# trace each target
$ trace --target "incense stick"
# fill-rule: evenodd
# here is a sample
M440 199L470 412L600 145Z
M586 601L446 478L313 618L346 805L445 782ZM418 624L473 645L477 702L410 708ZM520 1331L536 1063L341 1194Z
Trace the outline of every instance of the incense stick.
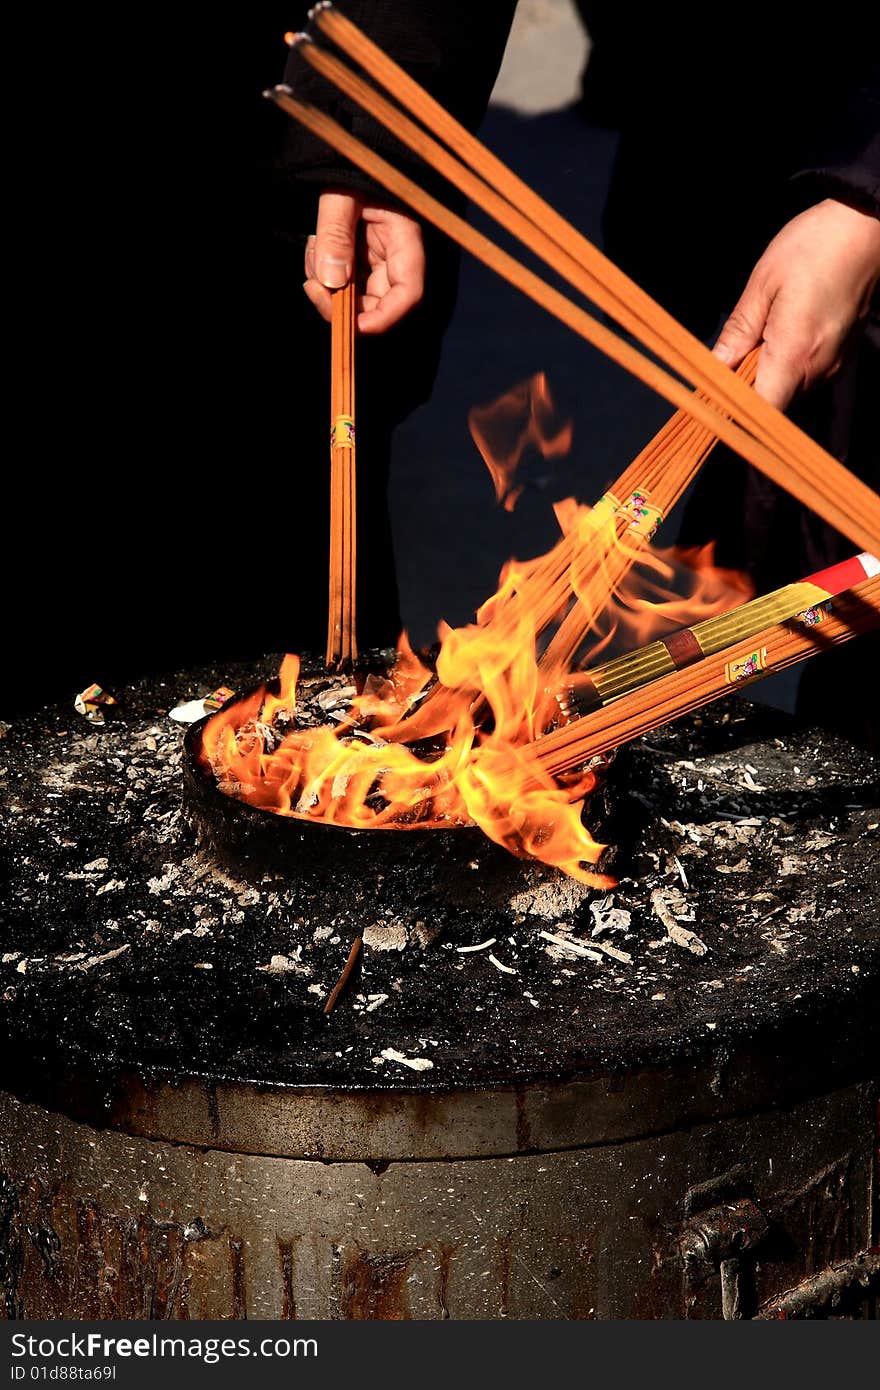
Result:
M329 1015L335 1006L351 975L359 956L362 945L362 936L358 933L353 941L343 969L326 1002L323 1009L324 1016Z
M295 119L502 276L669 401L690 414L778 484L793 493L861 549L880 551L880 498L822 450L818 450L822 466L817 470L780 458L776 452L693 393L633 347L452 212L317 108L295 100L289 88L278 86L265 94ZM713 390L723 409L731 409L726 391L717 391ZM712 359L719 371L734 382L735 374ZM798 441L817 448L792 426ZM743 387L756 401L757 395Z
M810 627L786 622L772 625L761 632L695 664L662 677L535 741L526 751L540 761L542 770L555 778L596 756L672 721L763 676L777 672L862 634L880 628L880 575L864 581L834 598L832 613L824 613L819 623Z
M331 479L327 665L338 667L347 665L357 658L356 623L356 505L354 359L355 311L355 286L351 283L331 295L331 429L330 433Z

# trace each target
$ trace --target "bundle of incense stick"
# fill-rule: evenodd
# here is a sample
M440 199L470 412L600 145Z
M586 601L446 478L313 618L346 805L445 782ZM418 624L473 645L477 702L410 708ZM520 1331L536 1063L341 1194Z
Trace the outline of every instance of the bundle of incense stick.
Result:
M586 671L573 674L561 699L563 713L571 718L587 714L661 677L688 666L703 657L716 654L739 642L753 637L772 624L793 618L808 626L818 626L827 603L849 585L880 573L880 562L875 557L863 554L688 628L680 629L634 652L628 653Z
M864 633L880 629L880 575L874 576L834 597L831 613L818 609L811 623L781 623L769 626L757 634L636 689L530 744L525 755L539 759L543 772L558 776L613 748L638 737L735 690L743 684L781 670Z
M355 321L355 287L351 284L332 293L331 308L331 420L330 443L331 467L330 538L328 628L326 659L328 666L345 667L357 658L356 623L356 485L354 351Z
M671 418L588 515L585 525L567 540L571 560L565 576L567 586L577 597L541 658L541 669L546 672L568 669L597 617L617 589L641 550L651 540L659 524L685 492L716 443L716 437L681 410ZM739 375L753 382L759 353L755 350L740 364ZM550 607L551 594L547 593L540 616ZM547 619L536 627L536 635L542 631Z
M327 4L313 12L316 28L383 85L466 162L462 162L336 58L310 42L298 44L297 51L449 181L461 189L672 368L682 374L710 399L689 393L680 382L495 245L319 110L295 100L289 88L279 87L267 94L283 109L386 188L666 398L690 414L863 549L880 550L880 499L774 408L760 398L481 145L363 33Z

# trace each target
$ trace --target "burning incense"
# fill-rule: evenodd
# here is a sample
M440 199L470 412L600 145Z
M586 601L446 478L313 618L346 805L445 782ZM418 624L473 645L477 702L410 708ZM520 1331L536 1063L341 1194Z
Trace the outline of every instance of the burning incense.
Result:
M835 597L832 613L820 613L811 625L776 624L745 640L636 689L559 730L538 739L528 751L539 762L544 772L557 777L569 770L581 767L587 760L627 742L727 694L746 683L784 669L822 651L880 627L880 575L876 575Z
M528 613L535 638L571 605L539 664L549 686L563 683L572 661L610 597L618 592L633 564L651 540L656 527L682 495L717 442L715 436L680 410L668 421L582 522L523 574L516 586L501 590L479 609L476 622L492 630L495 639L512 639ZM438 683L414 714L395 733L408 741L440 734L454 713L455 698ZM743 379L753 380L759 354L758 348L748 355L738 370ZM478 717L479 704L471 711Z
M570 544L572 558L567 580L577 599L549 644L540 663L545 673L568 669L610 593L615 593L636 558L688 487L717 442L715 435L679 410L661 430L593 509L587 537L573 537ZM753 383L759 353L756 349L745 358L737 373Z
M356 503L354 359L355 317L355 286L351 283L333 293L331 303L331 429L330 433L331 479L328 629L326 657L327 666L346 666L357 658L356 623Z
M299 44L297 51L435 169L452 182L672 367L694 383L750 432L752 439L726 421L715 431L748 459L862 547L877 551L880 532L880 499L772 406L747 389L707 349L473 137L356 26L324 2L311 12L316 28L386 88L464 161L464 165L337 59L309 42ZM647 383L671 399L667 373ZM769 459L753 449L755 439L767 447ZM607 353L610 346L591 339ZM608 354L623 362L614 350Z

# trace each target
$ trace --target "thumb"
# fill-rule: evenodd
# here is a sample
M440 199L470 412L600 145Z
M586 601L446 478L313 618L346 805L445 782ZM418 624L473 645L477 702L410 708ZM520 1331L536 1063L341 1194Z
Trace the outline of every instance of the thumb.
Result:
M317 279L327 288L336 289L345 286L351 278L353 272L355 245L355 231L360 213L360 202L351 195L335 193L323 193L319 199L314 257L315 273Z
M737 367L749 351L761 342L772 299L771 292L752 275L740 299L725 323L713 349L714 355L733 369Z

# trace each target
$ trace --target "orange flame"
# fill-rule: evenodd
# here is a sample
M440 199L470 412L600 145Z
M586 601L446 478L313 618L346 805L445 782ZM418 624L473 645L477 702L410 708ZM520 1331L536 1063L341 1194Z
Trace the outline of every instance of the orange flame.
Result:
M489 405L470 409L468 420L470 431L491 475L498 502L508 511L513 511L525 487L515 480L529 444L533 445L545 459L567 455L571 447L573 429L570 421L553 430L555 409L545 374L540 372L516 386Z
M384 830L476 824L493 840L514 854L540 860L591 886L609 887L614 881L597 870L604 850L583 824L584 805L597 785L597 768L587 766L557 782L528 753L535 738L565 718L555 692L568 671L539 658L538 639L547 622L547 582L563 580L557 621L569 603L585 602L590 632L577 666L606 659L613 644L626 649L735 606L749 593L741 576L713 567L711 547L684 553L639 544L603 513L567 501L556 508L566 539L540 560L506 565L496 593L481 608L473 625L443 629L435 676L401 638L397 662L386 676L369 675L340 722L314 727L297 718L299 658L285 657L276 695L263 688L212 716L203 730L203 753L223 791L270 812L361 829ZM503 398L529 417L527 425L512 431L518 442L534 440L548 420L546 383L541 375ZM561 451L568 430L540 435L552 451ZM512 471L499 470L500 496L512 498ZM612 560L629 545L629 570Z

